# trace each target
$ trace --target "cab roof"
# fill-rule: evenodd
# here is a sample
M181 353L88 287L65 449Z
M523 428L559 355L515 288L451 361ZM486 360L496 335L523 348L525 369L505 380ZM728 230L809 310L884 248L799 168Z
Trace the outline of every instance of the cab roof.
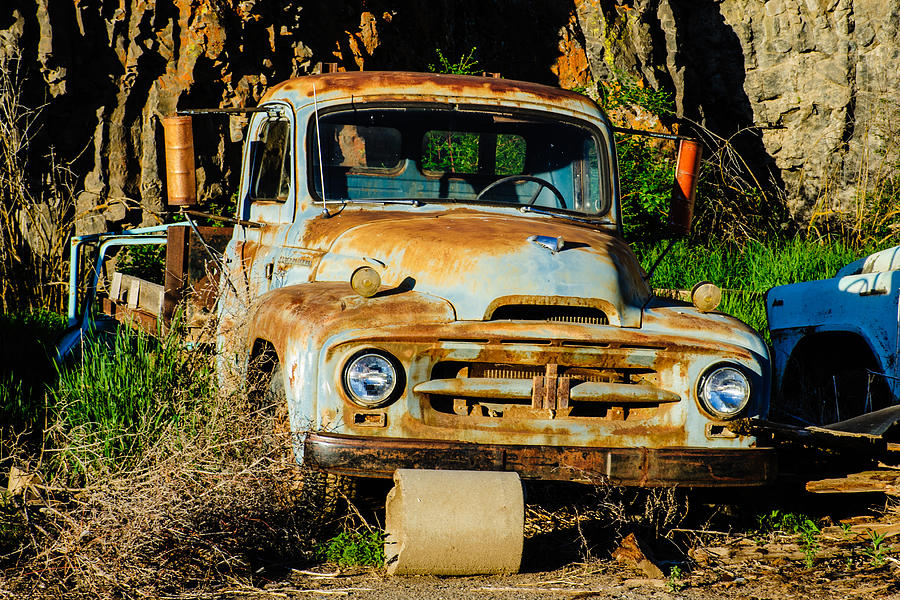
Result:
M276 85L266 93L261 102L278 99L288 99L299 105L315 99L320 102L351 98L368 98L384 100L437 100L458 101L464 99L475 101L499 101L503 103L551 105L582 113L597 114L600 110L591 99L579 93L534 83L506 79L444 74L390 71L364 71L360 72L344 72L305 76L288 80Z

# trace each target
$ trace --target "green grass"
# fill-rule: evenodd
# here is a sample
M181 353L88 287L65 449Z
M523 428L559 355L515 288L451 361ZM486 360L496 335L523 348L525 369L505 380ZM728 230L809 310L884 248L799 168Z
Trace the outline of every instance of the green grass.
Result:
M31 428L43 421L46 389L55 377L51 356L56 338L63 330L64 318L56 313L45 312L26 312L0 315L0 428L20 432Z
M653 287L659 289L690 289L699 281L711 281L723 289L723 300L719 310L739 318L765 335L767 328L763 293L774 286L833 277L838 269L870 251L855 251L840 243L825 244L799 238L765 244L753 241L741 247L723 244L695 245L683 240L676 243L657 268L651 281ZM664 242L653 244L637 244L635 249L645 269L649 269L665 247Z
M199 351L186 351L175 332L160 340L128 327L120 327L111 339L96 341L86 348L81 359L60 370L58 383L51 391L54 408L59 417L65 439L63 457L71 473L80 474L95 469L102 470L116 465L121 469L141 459L170 427L189 433L200 427L214 390L211 361Z

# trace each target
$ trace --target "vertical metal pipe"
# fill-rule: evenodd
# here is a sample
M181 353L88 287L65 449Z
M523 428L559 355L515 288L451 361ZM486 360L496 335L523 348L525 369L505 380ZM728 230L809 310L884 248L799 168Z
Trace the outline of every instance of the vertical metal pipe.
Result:
M78 323L77 304L78 270L80 259L80 249L83 242L79 237L73 237L70 241L69 289L67 313L68 319L68 326L73 326Z
M680 139L675 178L670 208L669 221L670 227L678 233L685 234L689 232L693 213L697 182L702 154L702 145L697 140Z
M164 130L168 204L179 206L188 206L197 204L196 192L195 163L192 129L192 118L188 116L171 116L162 119Z

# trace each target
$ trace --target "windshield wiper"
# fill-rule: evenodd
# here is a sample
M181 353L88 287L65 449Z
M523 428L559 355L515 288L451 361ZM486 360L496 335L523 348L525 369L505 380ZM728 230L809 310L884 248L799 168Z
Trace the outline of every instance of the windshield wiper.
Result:
M422 206L425 202L415 199L352 199L350 200L342 200L338 201L330 200L326 202L326 205L331 204L337 204L341 205L352 204L398 204L416 206Z
M595 225L603 222L603 219L594 219L572 216L567 214L548 211L533 207L529 205L519 207L519 211L525 213L533 213L541 215L548 216Z

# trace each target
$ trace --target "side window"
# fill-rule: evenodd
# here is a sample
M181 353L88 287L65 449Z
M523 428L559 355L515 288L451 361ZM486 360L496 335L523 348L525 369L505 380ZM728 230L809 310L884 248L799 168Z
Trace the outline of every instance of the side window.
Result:
M288 120L268 120L261 128L259 138L255 143L251 181L250 196L251 200L266 200L283 202L287 199L290 187L291 164L290 126Z

